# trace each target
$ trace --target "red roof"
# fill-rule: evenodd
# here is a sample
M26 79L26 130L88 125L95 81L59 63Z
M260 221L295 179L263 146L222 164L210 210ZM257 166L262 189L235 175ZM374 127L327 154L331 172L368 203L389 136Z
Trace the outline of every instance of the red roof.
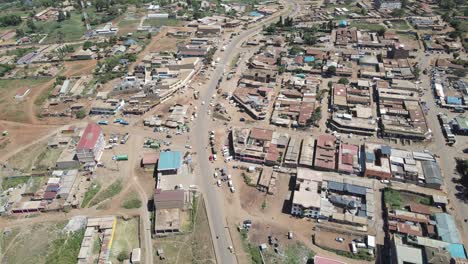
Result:
M143 153L142 164L143 165L151 165L156 164L159 158L159 153L145 153L144 155Z
M51 200L55 199L57 193L55 192L45 192L43 196L43 199L46 200Z
M76 149L78 150L83 149L92 149L94 148L96 144L100 134L102 133L102 129L97 124L93 123L89 123L84 132L78 144Z
M431 215L432 213L429 206L427 206L420 204L415 203L411 203L409 206L411 212L427 215Z

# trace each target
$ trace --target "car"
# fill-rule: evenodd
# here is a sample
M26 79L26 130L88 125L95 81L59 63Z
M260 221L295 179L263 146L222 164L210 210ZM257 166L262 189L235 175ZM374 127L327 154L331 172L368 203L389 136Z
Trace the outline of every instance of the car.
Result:
M178 189L183 189L183 185L181 184L179 184L175 186L176 191Z
M98 124L101 125L108 125L108 121L104 120L100 120L99 122L98 120Z
M221 181L220 180L216 180L218 181L216 182L218 187L222 186L221 185Z
M214 177L217 178L218 177L218 173L216 172L214 172Z
M205 105L205 101L202 101L202 105Z
M233 193L235 193L235 187L231 186L233 187L230 187L230 191Z
M167 134L166 137L167 138L169 139L173 137L169 134Z
M381 183L385 184L389 184L391 182L388 180L381 180Z
M336 237L335 240L336 241L341 243L344 242L344 238L340 237Z
M246 121L245 120L245 118L241 117L240 120L242 122Z

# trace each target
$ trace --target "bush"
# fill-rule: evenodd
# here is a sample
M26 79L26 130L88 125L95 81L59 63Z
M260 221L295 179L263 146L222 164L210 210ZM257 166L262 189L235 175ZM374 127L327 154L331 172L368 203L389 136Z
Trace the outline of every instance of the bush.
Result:
M403 201L403 200L399 192L390 188L385 188L384 191L384 202L390 205L391 208L401 208Z
M122 251L118 254L117 259L119 262L123 262L124 260L129 259L129 253L124 251Z
M76 114L76 117L79 119L83 119L86 115L86 113L84 109L79 110Z

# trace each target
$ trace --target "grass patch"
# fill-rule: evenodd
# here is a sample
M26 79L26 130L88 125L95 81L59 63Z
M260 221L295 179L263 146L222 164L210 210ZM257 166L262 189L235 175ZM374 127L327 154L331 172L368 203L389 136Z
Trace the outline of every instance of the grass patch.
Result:
M7 177L3 179L2 184L2 189L5 190L9 189L10 188L14 188L20 185L25 184L28 182L31 177L27 176L22 176L18 177Z
M61 41L66 42L76 41L82 38L86 30L84 24L81 20L81 13L72 13L70 19L65 20L60 22L53 20L42 22L37 22L36 24L39 29L37 33L43 33L48 35L44 42L49 43L56 43Z
M385 188L384 191L384 202L389 205L391 209L401 209L401 208L403 204L403 200L399 192L399 191L389 188Z
M34 102L35 105L38 106L42 106L44 103L50 96L55 87L53 86L55 85L51 85L47 90L39 95Z
M63 150L59 148L53 149L46 148L37 158L34 164L35 168L35 170L45 170L52 167L55 167L56 162L58 159Z
M356 27L359 30L364 30L376 32L385 28L383 25L379 24L373 24L361 21L353 21L350 26L352 27Z
M322 247L326 250L333 252L338 255L353 259L359 260L372 261L374 260L374 257L369 254L366 249L358 249L358 253L357 254L353 254L352 252L338 250L330 248Z
M133 209L140 208L142 205L142 201L137 198L132 198L134 199L130 199L123 202L122 207L126 209Z
M251 177L245 173L243 171L242 175L244 182L249 186L254 187L257 185L253 182L252 178L253 177Z
M123 220L125 219L118 218L115 230L114 240L110 254L110 260L112 260L112 263L120 263L117 259L118 255L123 252L129 255L132 249L140 247L139 244L138 233L139 235L139 218L132 218L128 220Z
M47 147L46 143L39 143L28 148L16 154L9 159L8 162L12 167L24 173L30 173L37 157L45 150L47 149Z
M234 68L237 63L238 62L240 58L240 54L238 53L232 60L230 64L230 67L233 68Z
M144 26L158 27L157 28L164 26L179 26L181 23L181 21L176 19L145 19L143 23Z
M59 238L52 242L52 246L46 259L46 263L67 264L76 262L83 238L85 233L84 228L71 234L64 234Z
M95 182L93 183L92 183L88 190L86 192L83 199L81 206L82 208L86 207L89 203L101 189L101 185L99 183Z
M90 201L89 206L90 207L94 206L98 204L107 199L111 198L116 195L123 189L122 180L117 180L106 188L102 192L98 193L96 197Z
M39 189L42 186L46 183L48 178L35 176L36 177L30 177L30 179L27 184L26 191L24 192L29 193L36 193Z
M398 30L410 30L411 28L411 26L406 22L408 21L402 20L398 21L391 21L393 26L392 28Z
M10 56L16 56L17 58L18 59L31 52L35 50L35 48L17 48L13 50L10 50L6 51L5 55Z
M303 244L299 242L296 243L288 246L287 245L286 251L285 249L284 256L285 258L284 263L297 263L297 264L306 262L308 264L308 260L312 259L314 257L315 253L309 249Z
M242 237L242 242L245 252L250 255L251 263L258 264L262 264L262 259L259 247L252 244L248 241L248 231L244 229L240 231L241 239Z

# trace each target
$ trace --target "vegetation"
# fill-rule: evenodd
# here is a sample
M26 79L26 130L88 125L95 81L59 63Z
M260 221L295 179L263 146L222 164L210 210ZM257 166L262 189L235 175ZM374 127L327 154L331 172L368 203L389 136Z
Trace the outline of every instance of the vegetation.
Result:
M0 26L4 27L9 26L15 26L19 25L22 21L20 16L15 14L8 14L10 15L1 16L0 19Z
M304 263L303 257L304 253L306 254L307 262L305 263L309 263L309 260L313 259L315 253L311 251L305 246L299 242L298 242L294 244L286 247L285 252L285 259L284 263L288 263L295 264Z
M15 65L9 64L0 64L0 77L4 77L5 75L11 71L16 68Z
M462 177L459 179L459 183L463 185L465 188L463 193L464 197L468 197L468 159L456 159L456 169L460 175Z
M102 192L98 193L96 197L90 201L89 206L90 207L94 206L102 202L103 201L113 197L118 194L122 190L123 186L122 184L122 180L117 180L106 188Z
M86 115L86 113L84 109L80 109L76 114L76 118L81 119L83 119Z
M345 85L349 84L349 79L347 78L340 78L338 82L340 84L345 84Z
M126 209L131 209L140 208L142 206L142 202L138 198L135 198L124 201L122 207Z
M76 262L77 257L80 249L82 240L84 236L84 229L83 229L70 234L64 234L54 241L53 242L50 250L46 258L46 263L67 264Z
M387 188L384 189L384 202L389 205L392 209L396 209L401 208L403 204L403 200L399 192L398 191L387 187Z
M18 177L9 177L3 178L2 183L2 190L6 190L10 188L14 188L20 185L27 183L30 178L29 176L22 176Z
M128 252L124 251L122 251L118 254L117 259L120 262L122 262L130 257Z
M89 203L100 190L101 189L101 185L99 183L95 182L93 183L92 183L88 190L87 190L85 194L82 202L81 207L86 207Z

